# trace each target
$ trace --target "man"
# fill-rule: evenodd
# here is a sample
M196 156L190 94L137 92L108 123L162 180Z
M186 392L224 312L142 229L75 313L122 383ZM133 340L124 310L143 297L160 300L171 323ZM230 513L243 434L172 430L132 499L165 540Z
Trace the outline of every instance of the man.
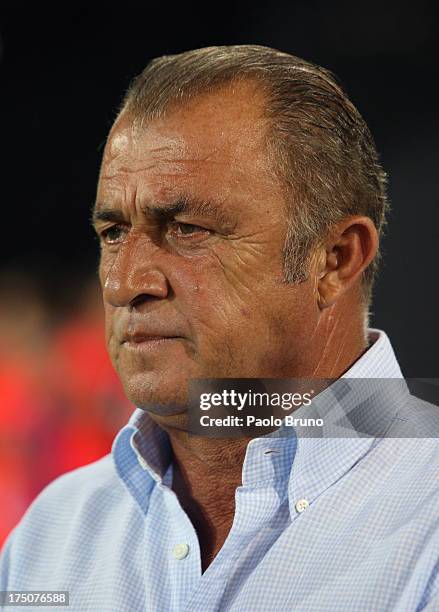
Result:
M272 379L399 379L403 378L385 332L366 330L368 309L386 208L385 178L370 134L362 118L329 72L285 53L254 45L208 48L154 60L132 84L107 141L92 220L101 242L100 278L104 297L108 349L129 398L137 407L128 425L118 433L110 456L57 479L39 496L9 539L3 554L3 590L69 590L71 609L107 611L313 610L439 610L439 547L438 442L426 432L434 414L431 406L412 399L405 385L397 398L383 392L374 395L375 413L363 402L363 421L380 422L382 435L308 439L299 435L216 438L188 433L188 381L195 379L261 378ZM364 399L347 396L342 409L356 408Z

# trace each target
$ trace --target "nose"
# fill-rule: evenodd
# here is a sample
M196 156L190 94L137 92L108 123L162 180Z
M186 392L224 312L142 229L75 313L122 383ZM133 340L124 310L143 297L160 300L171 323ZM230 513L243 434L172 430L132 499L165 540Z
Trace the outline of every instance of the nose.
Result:
M133 307L150 298L162 299L167 297L169 292L169 284L165 275L154 262L154 256L159 248L150 242L147 246L144 241L142 244L127 240L119 249L106 274L103 286L103 300L115 307Z

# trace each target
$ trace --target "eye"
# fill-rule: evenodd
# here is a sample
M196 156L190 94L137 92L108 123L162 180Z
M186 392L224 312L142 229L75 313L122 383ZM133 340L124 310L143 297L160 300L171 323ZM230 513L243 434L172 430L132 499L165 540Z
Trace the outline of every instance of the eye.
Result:
M193 224L186 223L174 221L169 224L170 228L170 233L175 237L189 237L199 234L197 235L203 234L207 235L211 233L211 231L203 227Z
M100 232L100 237L102 241L108 244L114 244L119 242L122 240L125 233L125 228L121 225L117 224L105 229Z

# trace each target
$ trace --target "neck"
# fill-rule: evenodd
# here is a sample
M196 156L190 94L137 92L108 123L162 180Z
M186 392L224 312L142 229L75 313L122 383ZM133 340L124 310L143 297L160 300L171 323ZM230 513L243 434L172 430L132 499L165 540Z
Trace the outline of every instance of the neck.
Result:
M325 310L319 320L309 339L309 349L306 355L306 364L304 370L296 377L311 378L338 378L348 370L362 355L366 351L368 346L367 331L365 326L363 305L359 302L352 301L349 296L340 299L335 305Z

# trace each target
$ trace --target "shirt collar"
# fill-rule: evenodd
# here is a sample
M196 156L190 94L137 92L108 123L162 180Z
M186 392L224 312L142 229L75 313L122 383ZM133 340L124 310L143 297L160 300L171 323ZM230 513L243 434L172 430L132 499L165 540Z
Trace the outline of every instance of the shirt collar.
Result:
M144 410L136 408L126 426L119 431L114 440L111 453L117 474L143 512L146 513L149 505L150 495L155 483L161 483L171 486L170 462L171 452L168 434L157 425Z
M372 345L348 371L314 400L312 404L313 410L322 415L328 423L328 430L324 437L314 438L296 433L296 451L288 485L288 491L291 516L297 515L296 502L305 498L309 504L313 503L322 493L341 478L374 447L378 444L395 419L397 411L408 396L409 392L389 339L385 332L375 329L369 329L367 334Z
M282 428L276 432L251 440L247 446L243 469L243 486L252 486L259 483L284 482L287 488L292 516L296 512L295 505L297 500L304 499L311 503L326 489L340 478L376 444L395 416L396 406L394 391L389 393L389 386L369 384L371 379L398 379L398 393L409 394L389 339L382 330L369 329L369 340L372 344L344 375L313 400L313 410L330 422L330 433L318 438L307 437L299 427ZM155 482L171 486L172 478L171 452L168 434L152 421L147 412L141 409L136 409L125 427L120 430L113 443L112 453L117 473L143 511L147 510L150 494ZM294 416L308 416L310 407L304 406L295 411ZM360 379L353 385L349 383L349 379Z
M343 374L342 378L374 378L387 379L392 378L401 379L403 376L390 341L386 333L382 330L370 328L368 331L369 347L366 351L351 367L348 371Z

